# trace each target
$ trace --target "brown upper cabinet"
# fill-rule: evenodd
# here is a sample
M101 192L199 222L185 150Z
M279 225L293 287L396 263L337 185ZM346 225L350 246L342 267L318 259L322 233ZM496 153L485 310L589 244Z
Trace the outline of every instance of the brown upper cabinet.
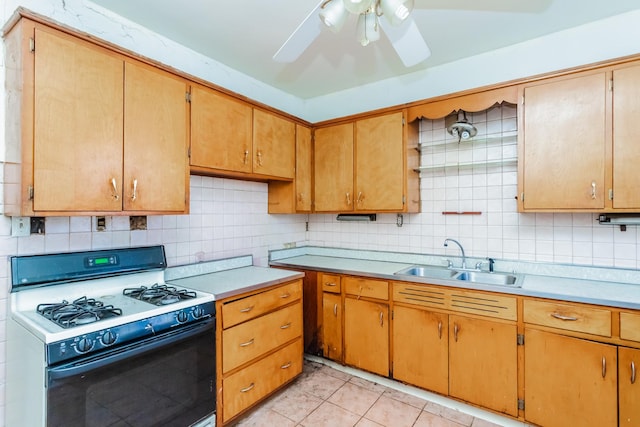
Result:
M173 75L132 60L50 28L22 19L7 36L7 48L14 63L8 64L7 83L10 93L16 92L7 114L14 115L16 125L6 134L10 161L5 171L6 215L34 216L59 215L184 213L188 212L188 105L186 100L187 82Z
M414 149L417 145L417 121L410 124L405 124L403 111L362 119L352 122L315 129L314 158L315 212L418 212L420 208L419 197L418 173L413 170L419 163L418 152Z
M522 87L523 105L519 112L519 206L519 211L632 211L640 208L640 177L634 170L640 160L640 151L634 141L640 129L636 116L640 109L637 100L640 95L640 65L635 62L612 67L584 72L527 85Z
M252 178L293 180L295 172L295 140L296 136L295 123L270 112L253 107L249 104L210 88L194 84L191 95L191 164L193 172L243 178Z

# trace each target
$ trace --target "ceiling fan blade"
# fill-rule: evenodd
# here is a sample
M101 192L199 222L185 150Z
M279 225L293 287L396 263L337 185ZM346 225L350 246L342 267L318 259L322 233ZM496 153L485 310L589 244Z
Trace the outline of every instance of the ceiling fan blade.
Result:
M392 26L383 16L380 22L382 28L389 39L401 60L406 67L410 67L419 63L427 59L431 54L430 50L411 16L409 16L400 26Z
M324 0L321 0L318 4L299 25L274 55L273 59L277 62L289 63L295 61L302 53L315 39L320 34L322 22L319 17L319 10L324 2Z

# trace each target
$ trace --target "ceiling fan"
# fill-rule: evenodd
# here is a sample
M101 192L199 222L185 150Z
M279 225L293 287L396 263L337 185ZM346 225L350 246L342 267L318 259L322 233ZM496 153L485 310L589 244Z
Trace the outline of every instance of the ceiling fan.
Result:
M427 59L432 54L411 16L414 0L321 0L284 43L272 58L276 61L288 63L296 60L321 32L323 24L335 33L340 31L350 15L357 15L356 38L364 46L380 38L381 27L405 66L410 67Z

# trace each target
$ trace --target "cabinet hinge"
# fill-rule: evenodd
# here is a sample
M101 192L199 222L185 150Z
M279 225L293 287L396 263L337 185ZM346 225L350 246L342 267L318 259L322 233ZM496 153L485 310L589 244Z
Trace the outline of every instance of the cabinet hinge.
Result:
M190 103L191 101L191 94L190 92L186 92L185 94L185 98L186 102Z
M614 83L613 79L612 77L609 81L609 91L611 92L613 91Z
M522 95L521 100L521 106L524 106L525 102L525 97L526 96Z
M29 200L34 200L34 187L31 185L29 185L28 188L28 196Z
M524 195L524 192L522 192L520 198L521 196L521 200L523 203L525 199Z
M613 200L614 195L613 193L613 189L609 189L608 192L608 194L609 200Z
M29 50L30 52L34 52L35 50L35 40L33 37L29 39Z
M519 410L524 410L525 408L525 403L524 399L518 399L517 404Z
M524 334L517 334L517 345L524 345L524 340L525 342L524 335Z
M402 201L403 207L406 203L406 197L404 194L402 197Z
M187 153L189 160L191 157L191 147L188 148L188 153Z

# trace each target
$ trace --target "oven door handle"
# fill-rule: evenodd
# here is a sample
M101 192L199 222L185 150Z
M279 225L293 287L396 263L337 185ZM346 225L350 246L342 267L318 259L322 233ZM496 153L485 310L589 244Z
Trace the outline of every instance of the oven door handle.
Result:
M215 328L215 318L211 318L205 321L178 329L165 334L146 338L144 340L125 345L121 347L114 349L109 352L91 356L62 365L47 368L47 384L50 385L53 380L57 380L88 372L131 357L143 354L162 347L197 335L209 329L213 331Z

